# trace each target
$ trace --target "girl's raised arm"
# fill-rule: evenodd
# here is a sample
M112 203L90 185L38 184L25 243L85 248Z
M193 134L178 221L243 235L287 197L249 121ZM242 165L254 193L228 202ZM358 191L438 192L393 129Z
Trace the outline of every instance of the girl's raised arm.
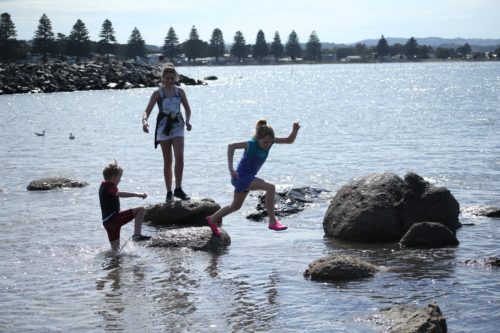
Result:
M291 144L294 142L298 132L299 128L300 130L300 125L298 122L294 122L296 123L293 123L293 127L291 132L288 137L284 138L280 138L276 137L275 138L274 142L278 144Z

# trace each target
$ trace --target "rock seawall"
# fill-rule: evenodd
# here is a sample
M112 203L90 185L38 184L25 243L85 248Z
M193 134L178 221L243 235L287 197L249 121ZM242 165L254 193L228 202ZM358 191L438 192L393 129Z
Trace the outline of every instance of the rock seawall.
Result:
M158 87L161 82L161 66L153 66L130 62L114 62L110 63L92 62L73 64L68 64L64 62L55 62L44 64L0 64L0 94L66 92L88 90L121 89L152 87ZM180 74L179 82L188 85L202 85L204 81L192 79Z

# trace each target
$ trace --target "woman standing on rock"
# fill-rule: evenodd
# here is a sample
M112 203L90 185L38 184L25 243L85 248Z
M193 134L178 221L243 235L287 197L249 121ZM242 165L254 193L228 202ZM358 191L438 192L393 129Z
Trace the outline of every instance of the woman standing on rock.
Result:
M155 129L155 149L159 143L162 150L164 165L164 177L167 190L166 202L172 201L174 196L184 200L189 200L190 198L182 189L182 180L184 165L184 125L189 132L192 127L189 121L191 116L191 110L185 92L175 84L177 77L177 73L173 64L167 64L162 73L162 85L159 89L152 93L150 100L143 114L142 119L143 131L149 134L149 126L147 121L156 103L158 106L159 112L157 117ZM175 165L174 169L175 181L175 188L172 193L172 170L173 156L175 159ZM185 113L185 121L181 112L181 103Z
M227 153L228 159L228 166L231 177L231 182L235 189L232 203L220 209L212 215L207 217L206 220L215 236L220 236L221 234L217 224L222 218L239 209L240 209L246 197L251 190L261 190L266 191L266 197L265 204L269 219L269 229L279 231L287 229L285 225L281 224L276 218L274 209L275 185L256 177L258 172L266 160L270 150L273 144L292 144L295 140L300 126L298 122L294 123L292 130L288 137L284 138L275 137L273 128L267 124L267 120L259 120L256 125L255 133L252 139L248 141L238 142L229 144ZM244 149L243 155L235 171L233 167L233 158L235 149Z

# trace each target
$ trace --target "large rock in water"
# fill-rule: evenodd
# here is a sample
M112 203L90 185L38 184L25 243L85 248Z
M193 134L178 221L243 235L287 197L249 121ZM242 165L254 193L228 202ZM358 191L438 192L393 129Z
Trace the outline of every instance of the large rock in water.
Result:
M82 187L89 186L88 182L76 180L77 179L71 179L63 177L49 177L31 181L28 185L27 188L28 191L39 191L50 190L58 188L65 188Z
M220 209L220 206L214 200L207 198L197 201L193 200L185 201L173 201L169 203L165 203L153 205L146 207L145 221L148 221L157 226L207 226L205 218Z
M398 241L414 223L428 221L441 223L453 232L460 227L458 217L460 209L457 201L447 188L434 186L415 173L408 173L403 180L393 173L380 173L366 176L342 186L332 199L324 218L323 225L326 236L332 238L337 238L349 241L370 242L389 242Z

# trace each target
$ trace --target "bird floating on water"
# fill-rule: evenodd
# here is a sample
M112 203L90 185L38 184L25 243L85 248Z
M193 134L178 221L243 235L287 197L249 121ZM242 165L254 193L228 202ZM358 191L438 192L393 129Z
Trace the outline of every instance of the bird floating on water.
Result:
M42 133L38 133L36 132L34 133L38 136L45 136L45 131L44 129Z
M75 137L70 131L69 139L73 140L74 138L75 140Z

